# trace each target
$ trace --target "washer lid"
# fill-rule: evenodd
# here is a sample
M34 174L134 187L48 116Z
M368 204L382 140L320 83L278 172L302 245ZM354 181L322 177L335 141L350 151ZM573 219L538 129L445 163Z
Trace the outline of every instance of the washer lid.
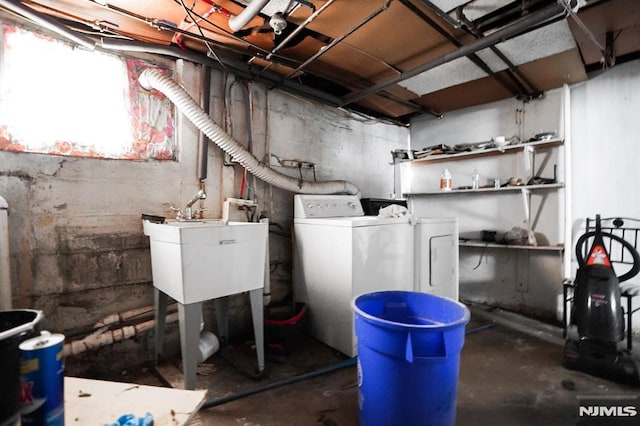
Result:
M450 223L455 223L459 220L458 219L457 217L417 217L416 219L416 223L421 224L429 224Z
M376 216L362 216L360 217L345 217L323 218L298 218L294 219L294 225L301 225L330 226L337 227L353 227L382 226L404 224L410 225L409 219L407 217L391 218Z

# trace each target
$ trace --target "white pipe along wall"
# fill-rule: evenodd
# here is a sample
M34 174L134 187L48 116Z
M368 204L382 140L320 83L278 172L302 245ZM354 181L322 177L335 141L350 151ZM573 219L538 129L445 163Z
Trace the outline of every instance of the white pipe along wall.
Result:
M93 325L94 331L86 335L83 338L65 342L64 351L65 356L73 355L77 355L89 350L94 350L106 345L125 340L138 335L155 327L155 319L144 321L140 323L131 325L123 325L118 328L111 330L109 328L117 324L121 324L129 320L154 312L154 306L146 306L126 311L108 315ZM176 302L172 302L167 305L167 316L166 323L178 322L177 306Z
M10 267L10 252L8 230L8 204L4 198L0 196L0 310L8 310L12 308L12 293Z
M63 352L63 356L77 355L88 350L93 350L117 342L123 341L147 331L152 330L155 326L155 320L150 320L139 324L127 326L118 329L105 331L101 333L93 333L80 340L65 343ZM179 321L179 313L174 313L166 316L165 324Z
M270 0L253 0L241 13L229 19L229 26L234 32L238 31L248 24L264 7Z

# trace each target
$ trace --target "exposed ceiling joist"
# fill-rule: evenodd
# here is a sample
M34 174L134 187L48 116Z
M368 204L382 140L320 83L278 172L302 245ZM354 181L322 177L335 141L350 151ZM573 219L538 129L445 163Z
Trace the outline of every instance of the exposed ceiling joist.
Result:
M458 108L510 97L528 100L553 87L586 79L586 71L619 60L640 57L640 14L634 0L579 0L519 0L189 0L25 0L0 0L0 8L20 16L85 48L136 50L210 63L241 78L260 82L332 105L346 107L374 116L405 122L420 114L437 115ZM239 27L230 21L242 15Z
M362 99L385 88L403 81L422 73L460 58L467 56L528 31L532 27L545 21L555 18L560 14L564 13L564 9L560 6L554 3L543 9L525 16L504 28L464 46L450 53L430 61L420 66L388 80L377 84L367 89L355 94L345 97L343 104L344 106Z

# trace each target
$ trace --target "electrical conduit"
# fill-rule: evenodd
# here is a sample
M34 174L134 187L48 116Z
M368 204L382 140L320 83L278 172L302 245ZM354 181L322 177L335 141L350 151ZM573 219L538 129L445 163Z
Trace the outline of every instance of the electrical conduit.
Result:
M321 182L310 182L292 177L272 169L260 161L215 123L213 119L200 108L193 98L176 83L156 69L146 69L141 74L139 79L141 86L148 90L155 89L167 96L192 123L225 152L230 155L251 173L258 178L276 187L297 193L314 194L338 194L343 193L355 195L359 195L360 191L354 184L341 180Z

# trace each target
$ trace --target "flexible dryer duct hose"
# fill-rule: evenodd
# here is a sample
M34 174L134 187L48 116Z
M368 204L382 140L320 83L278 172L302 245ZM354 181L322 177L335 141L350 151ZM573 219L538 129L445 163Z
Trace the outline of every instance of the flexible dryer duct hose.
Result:
M350 182L340 180L336 181L312 182L294 178L272 169L260 161L215 123L212 118L201 109L197 102L176 83L157 69L147 69L141 73L139 80L142 86L147 90L156 89L168 97L188 119L212 141L255 176L260 179L279 188L297 193L314 194L339 194L344 193L358 195L360 190Z

